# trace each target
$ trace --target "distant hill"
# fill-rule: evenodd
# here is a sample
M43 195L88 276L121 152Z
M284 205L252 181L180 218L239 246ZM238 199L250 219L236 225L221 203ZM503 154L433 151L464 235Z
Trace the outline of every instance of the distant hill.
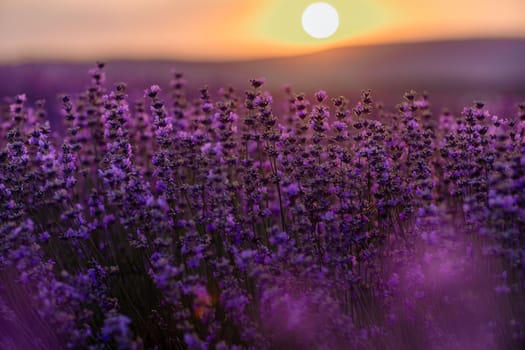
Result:
M398 44L339 48L313 54L294 57L231 62L110 61L107 68L108 82L126 81L132 87L142 90L149 85L155 83L165 87L170 79L170 69L175 68L184 73L192 88L208 83L213 89L226 84L244 88L250 78L264 76L268 79L268 88L275 89L288 82L299 91L312 91L323 88L332 94L341 93L355 95L363 88L371 88L380 96L384 96L387 102L392 95L397 99L408 89L425 90L438 97L463 97L468 98L501 95L510 95L525 98L525 40L472 40ZM33 99L44 97L52 102L58 92L78 91L89 82L87 71L93 63L32 63L27 64L0 66L0 96L10 96L24 91Z

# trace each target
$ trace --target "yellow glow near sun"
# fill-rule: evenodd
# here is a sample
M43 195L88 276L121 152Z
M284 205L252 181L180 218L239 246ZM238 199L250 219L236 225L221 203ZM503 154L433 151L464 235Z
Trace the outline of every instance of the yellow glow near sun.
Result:
M296 0L291 1L273 0L265 0L266 8L260 10L259 16L252 20L255 35L263 42L278 46L281 53L292 51L296 53L307 52L309 48L322 49L344 45L348 42L370 35L385 27L390 20L385 8L378 5L378 1L395 1L393 0ZM318 2L328 4L336 10L337 21L328 21L328 25L338 24L335 31L328 37L323 37L321 30L317 31L317 23L325 23L316 20L317 12L313 11L313 20L308 18L306 9ZM306 21L303 22L303 14Z
M306 33L313 37L318 39L327 38L334 34L339 26L339 18L337 10L330 4L322 2L317 2L309 5L304 11L302 15L302 26Z

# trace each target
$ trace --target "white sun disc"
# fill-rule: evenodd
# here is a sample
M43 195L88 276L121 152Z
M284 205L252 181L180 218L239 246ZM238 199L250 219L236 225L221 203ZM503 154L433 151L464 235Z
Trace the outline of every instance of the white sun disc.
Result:
M302 15L302 26L306 33L315 38L321 39L332 36L336 31L339 25L339 17L335 8L330 4L322 2L317 2L310 5L305 9Z

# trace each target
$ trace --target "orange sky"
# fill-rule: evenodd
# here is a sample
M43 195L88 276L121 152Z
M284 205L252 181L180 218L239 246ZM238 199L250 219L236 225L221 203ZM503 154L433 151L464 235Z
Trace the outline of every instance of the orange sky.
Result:
M121 58L167 58L191 60L216 60L267 57L298 54L336 46L444 39L502 37L514 37L525 38L525 0L442 0L438 1L408 0L324 0L338 9L341 26L334 37L322 40L310 38L302 29L300 23L301 13L307 5L316 1L300 0L0 0L0 61L9 62L40 60L87 60Z

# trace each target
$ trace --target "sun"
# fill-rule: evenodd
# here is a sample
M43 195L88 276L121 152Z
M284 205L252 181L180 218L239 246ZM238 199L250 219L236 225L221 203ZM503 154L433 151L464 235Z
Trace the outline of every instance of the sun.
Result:
M330 4L323 2L317 2L309 5L304 11L302 15L302 25L305 32L311 36L318 39L328 38L336 32L339 25L339 17L336 9Z

